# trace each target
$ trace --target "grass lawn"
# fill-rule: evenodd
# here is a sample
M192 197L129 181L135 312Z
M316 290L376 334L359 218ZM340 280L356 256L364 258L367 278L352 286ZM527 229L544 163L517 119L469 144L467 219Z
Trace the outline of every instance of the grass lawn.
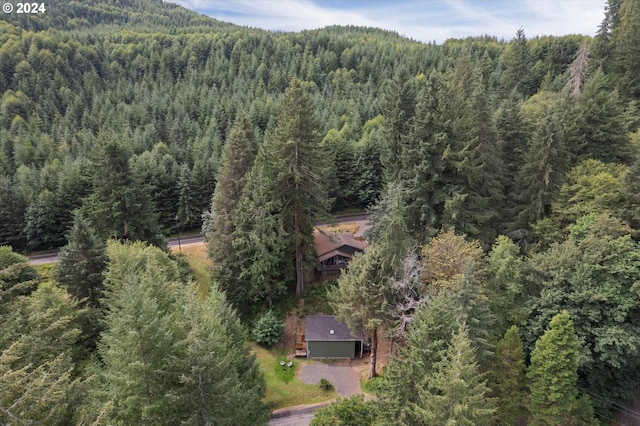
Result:
M197 282L199 294L204 295L208 294L211 275L209 269L211 266L211 261L207 258L206 251L206 245L202 243L183 245L180 252L177 247L172 247L171 249L173 253L182 253L188 260L192 272Z
M303 383L295 377L296 370L306 361L298 360L293 360L293 365L291 369L285 366L284 372L279 364L279 360L289 361L284 353L273 350L268 350L254 343L250 346L256 354L257 360L264 375L267 387L265 402L271 405L275 409L298 405L309 404L335 399L337 395L336 391L326 392L321 390L316 386ZM203 295L208 293L211 261L206 256L206 244L198 244L183 245L181 252L187 259L193 274L197 281L199 290ZM173 246L172 251L178 254L178 248Z
M267 388L265 402L272 405L273 409L321 402L337 398L335 390L328 392L323 391L316 386L303 383L295 378L296 371L300 368L303 363L307 361L297 359L293 360L293 365L291 369L285 366L285 371L283 371L279 362L282 360L286 363L290 361L283 353L279 353L275 351L268 350L255 344L251 345L256 354L258 362L265 377Z

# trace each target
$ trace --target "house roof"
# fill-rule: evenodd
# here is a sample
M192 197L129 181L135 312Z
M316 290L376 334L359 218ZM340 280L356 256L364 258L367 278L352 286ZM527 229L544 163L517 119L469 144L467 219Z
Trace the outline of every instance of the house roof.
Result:
M312 316L307 316L305 322L305 339L308 341L348 341L363 340L363 337L358 333L357 335L353 333L346 324L337 320L334 316L318 315L314 315Z
M337 233L339 234L323 231L325 232L316 231L314 234L314 241L317 254L317 257L327 259L324 256L333 251L340 251L340 248L346 246L352 247L360 251L364 250L366 246L365 242L356 239L353 234L343 233ZM345 255L349 258L353 256Z

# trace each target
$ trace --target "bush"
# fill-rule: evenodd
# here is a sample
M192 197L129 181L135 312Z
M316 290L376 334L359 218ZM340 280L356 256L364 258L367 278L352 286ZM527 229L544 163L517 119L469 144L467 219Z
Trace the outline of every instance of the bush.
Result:
M324 378L321 378L317 386L323 391L328 392L334 390L334 387L331 382Z
M256 323L252 331L252 336L257 343L263 345L270 346L282 339L284 332L285 324L270 310L262 316Z
M375 424L377 420L377 413L375 401L364 401L364 395L357 395L347 399L338 399L338 401L317 411L310 424L312 426L349 425L368 425Z

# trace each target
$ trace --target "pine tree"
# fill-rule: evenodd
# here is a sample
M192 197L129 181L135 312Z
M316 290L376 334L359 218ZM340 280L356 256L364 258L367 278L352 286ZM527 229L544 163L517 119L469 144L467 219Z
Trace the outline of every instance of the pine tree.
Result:
M59 251L59 261L56 267L56 280L67 288L70 294L83 303L93 308L99 308L102 295L103 283L103 278L102 274L106 266L107 261L104 243L96 236L93 229L80 213L76 212L74 216L74 223L67 237L68 244Z
M570 318L568 312L564 311L553 317L547 330L538 340L531 354L531 364L527 373L531 395L530 402L531 426L545 425L573 424L573 418L576 414L578 393L577 378L579 342L574 330L573 322Z
M141 245L125 246L113 243L108 246L110 261L106 277L107 296L104 302L108 312L105 318L105 330L99 345L99 354L105 365L101 378L103 386L95 390L100 395L103 402L111 401L114 406L108 417L115 423L149 425L175 424L179 422L182 407L176 405L180 380L178 362L185 356L177 342L181 338L180 322L177 316L175 301L177 284L166 271L177 272L168 259Z
M442 158L448 140L442 126L440 108L442 85L440 74L434 72L429 77L424 88L418 93L415 114L409 133L404 144L401 157L402 163L402 168L399 172L399 180L406 193L406 220L409 231L419 242L425 242L428 237L432 236L442 215L442 205L438 201L438 189L441 183L446 165Z
M526 314L522 309L523 297L523 260L520 254L518 246L511 240L504 236L498 236L487 258L487 293L491 310L496 315L496 323L493 328L494 334L499 336L506 332L510 324L524 325Z
M97 146L93 155L94 176L93 181L93 192L83 200L82 212L90 221L99 236L103 238L112 237L119 239L147 241L160 247L166 246L164 239L160 234L156 213L145 183L136 181L129 165L130 147L122 141L118 140L114 134L100 133L97 138Z
M66 292L50 283L45 283L29 296L22 296L11 301L0 300L1 303L9 303L9 306L0 306L0 424L43 424L62 425L71 423L71 414L80 397L77 393L81 385L81 380L77 378L74 361L74 346L80 333L78 328L77 319L81 312ZM10 308L10 312L5 315L6 308Z
M483 285L477 280L477 276L474 265L472 261L468 261L463 267L463 272L457 281L454 291L454 296L457 302L458 322L466 324L468 337L473 345L477 360L482 371L486 371L490 361L494 357L495 341L491 335L491 331L495 325L495 316L490 309L489 300Z
M252 126L245 113L241 112L237 117L224 148L221 167L218 169L216 177L217 182L212 200L210 217L205 225L208 248L208 255L213 264L213 277L221 283L232 279L229 275L232 267L231 263L237 258L232 254L232 236L235 230L234 215L247 179L247 175L253 164L257 153L257 146Z
M365 331L369 335L371 343L370 362L368 378L373 378L376 374L377 351L378 345L378 327L383 324L386 318L387 311L386 307L389 294L389 278L383 266L383 252L380 246L376 244L370 244L364 253L356 255L349 264L349 268L338 278L338 285L328 295L328 300L338 319L344 322L354 331L359 330Z
M392 182L388 184L382 196L376 205L372 207L369 220L373 225L367 232L367 240L380 246L383 261L382 268L390 276L394 276L398 273L402 260L407 253L409 249L413 244L406 225L405 218L404 192L399 183Z
M385 89L384 100L384 118L383 127L386 140L386 149L383 151L382 162L385 168L386 182L393 182L398 178L402 168L402 162L401 160L404 142L404 138L408 136L410 127L415 111L416 94L414 81L406 69L400 68L389 82Z
M502 75L501 87L504 93L509 93L515 91L519 92L525 97L531 96L534 92L531 81L532 79L531 74L532 64L531 55L528 42L523 27L517 30L515 38L511 42L508 49L505 50L502 56L502 60L505 68Z
M223 261L227 266L226 275L222 275L222 271L216 273L219 277L221 287L227 295L229 302L243 314L247 313L252 304L266 300L270 307L286 293L286 284L294 279L288 247L286 244L288 235L284 231L282 212L284 208L281 198L273 196L273 183L267 175L264 156L261 151L256 159L253 167L247 177L246 183L233 218L232 250L229 257Z
M559 189L562 183L564 175L569 167L570 154L565 142L563 131L556 113L551 108L533 135L525 157L525 163L518 177L519 186L522 190L521 197L522 208L519 214L518 223L524 227L542 218L549 213L552 199Z
M526 367L524 359L524 353L517 326L513 325L507 330L503 338L498 343L496 349L496 356L490 374L491 379L490 385L497 402L496 425L513 425L520 424L522 420L528 417L527 401L528 401L527 385L525 373Z
M265 384L255 360L246 342L244 334L237 332L241 327L233 310L229 308L217 287L213 286L205 300L193 289L184 288L184 319L187 332L184 343L186 350L179 367L182 372L181 386L179 391L179 400L184 401L184 419L181 424L199 426L205 426L213 424L233 426L266 424L270 413L261 400L265 395Z
M640 3L636 0L609 1L611 6L619 6L612 22L611 29L611 36L609 46L609 63L605 67L611 74L621 96L628 100L640 100L640 77L637 71L640 67Z
M450 424L471 426L491 424L496 410L493 401L489 396L490 390L487 385L484 376L479 370L475 357L475 352L470 341L467 330L463 324L457 332L453 334L451 341L442 360L436 365L432 376L424 379L428 386L419 390L422 403L415 406L415 410L420 420L419 424L430 425L446 425Z
M436 366L442 359L453 334L458 326L456 311L456 302L451 294L443 291L430 298L427 304L417 309L407 329L405 345L399 346L397 355L393 357L385 370L385 376L379 397L380 405L380 412L387 424L397 424L411 426L419 424L418 416L412 407L421 406L420 389L424 389L425 382L424 378L432 373Z
M278 112L277 126L274 131L266 136L265 151L265 173L273 184L268 193L273 198L281 198L284 209L281 214L283 230L287 236L287 246L295 272L295 295L299 298L304 288L304 273L307 266L314 265L317 261L313 248L313 228L317 217L326 215L329 205L323 179L328 171L320 144L319 124L316 117L313 101L303 83L294 79L286 90Z
M633 157L633 150L629 138L629 125L626 119L624 107L617 90L612 90L607 78L601 69L598 69L586 84L577 101L578 133L578 140L574 142L579 149L576 153L580 159L591 158L605 162L628 163Z

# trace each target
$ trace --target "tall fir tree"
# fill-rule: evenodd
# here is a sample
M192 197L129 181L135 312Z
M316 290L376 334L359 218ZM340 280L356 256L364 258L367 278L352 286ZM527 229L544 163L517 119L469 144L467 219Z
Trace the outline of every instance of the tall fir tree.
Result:
M384 271L391 277L395 276L399 271L402 260L407 253L413 242L406 225L405 216L405 193L400 183L393 182L388 184L380 199L376 205L372 207L369 218L372 226L367 232L367 240L380 246L383 264L381 265Z
M305 268L317 263L313 243L313 228L318 217L327 215L329 204L323 180L329 171L320 144L320 129L313 101L305 84L295 78L289 85L280 104L275 130L266 136L265 148L265 170L273 185L269 190L271 198L281 198L283 207L281 214L283 230L287 240L287 249L295 271L295 293L298 298L304 289Z
M67 237L67 244L59 252L59 260L55 272L56 280L61 284L66 287L70 294L79 300L84 300L82 303L93 308L99 308L102 295L103 283L103 278L102 274L106 267L107 258L105 245L96 235L88 222L78 211L74 215L74 223Z
M492 394L496 399L496 425L515 425L520 424L528 418L528 391L525 373L526 369L523 347L519 335L518 327L514 325L507 330L504 336L498 343L496 349L496 356L490 374L490 386L492 390Z
M640 67L640 2L636 0L613 0L609 2L611 8L617 6L617 12L612 20L608 62L606 69L610 72L621 96L624 100L636 101L640 100L640 77L637 71Z
M214 279L219 279L221 288L225 291L229 300L241 314L246 315L255 304L265 301L270 306L286 294L287 286L294 278L289 247L287 243L288 234L284 230L282 213L284 206L282 199L274 195L273 183L267 174L264 154L261 150L247 178L246 183L233 218L233 230L230 256L223 261L227 267L226 271L215 272Z
M160 233L155 208L150 198L148 189L145 183L137 181L130 168L129 162L131 147L123 141L118 139L115 134L103 132L98 135L92 161L94 166L93 187L93 192L83 200L82 212L88 218L100 237L105 238L112 237L118 239L147 241L162 248L166 246L166 242Z
M576 421L588 414L583 411L585 407L584 401L578 404L578 398L579 392L577 387L578 373L579 340L575 333L573 322L567 312L563 311L552 318L547 330L537 341L534 349L531 353L531 364L527 372L527 378L529 378L531 426L548 426L562 424L591 424Z
M501 58L504 66L504 70L502 74L501 85L502 91L507 94L516 91L525 97L529 97L534 93L532 85L532 78L531 74L532 64L531 54L528 41L526 37L524 29L520 28L517 32L508 49L504 51Z
M416 311L406 333L406 344L399 346L397 355L391 358L390 363L385 370L385 379L382 384L379 397L380 410L381 416L387 424L395 424L413 426L420 423L415 407L421 407L420 391L427 386L427 377L442 359L453 334L458 326L456 312L456 303L450 292L441 292L430 298L429 302Z
M378 342L378 328L387 320L387 304L390 288L390 277L383 267L383 252L380 246L376 244L370 244L363 254L356 255L350 263L348 269L338 278L338 285L328 295L328 300L338 319L344 322L353 330L362 330L369 335L371 343L370 362L368 378L373 378L376 374Z
M475 352L463 322L460 327L453 335L442 360L436 364L431 376L425 379L427 386L419 391L422 403L414 407L421 425L447 425L451 424L462 425L491 425L495 411L495 401L489 397L490 391L484 376L479 370L475 357Z
M569 167L570 153L565 141L562 127L557 114L554 110L550 109L532 136L525 158L525 163L517 178L521 189L521 207L518 217L518 222L521 227L525 227L549 214L552 200L562 184L564 176Z
M406 68L400 68L389 82L385 89L384 100L384 119L383 123L384 135L386 139L386 145L382 157L382 162L385 169L386 181L391 182L397 180L402 169L402 163L401 158L405 139L409 133L412 120L415 113L416 98L415 82Z
M247 176L255 160L258 149L252 125L244 112L240 112L236 118L234 125L230 132L222 154L222 163L217 172L216 178L217 182L212 201L210 214L204 225L208 247L207 253L213 264L212 268L213 278L225 286L225 282L232 280L232 264L236 258L232 252L232 236L235 230L234 218L238 204L247 180Z

